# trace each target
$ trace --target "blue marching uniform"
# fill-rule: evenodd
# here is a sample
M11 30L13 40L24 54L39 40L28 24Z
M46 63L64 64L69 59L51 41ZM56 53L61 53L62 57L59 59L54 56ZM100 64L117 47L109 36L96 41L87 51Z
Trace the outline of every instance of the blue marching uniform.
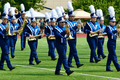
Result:
M104 38L105 37L101 37L99 38L98 36L98 50L97 51L98 57L99 59L101 55L103 59L105 56L104 52L103 51ZM104 25L100 25L100 28L104 30L101 31L101 34L105 33L106 26Z
M93 57L97 63L98 59L98 57L96 55L96 48L98 44L98 36L92 37L89 36L90 32L90 31L94 32L100 29L100 24L97 22L93 23L92 21L88 22L87 22L84 28L84 31L87 35L87 41L91 50L90 58L90 62L94 62Z
M70 69L67 62L66 53L67 48L66 41L66 36L65 38L66 32L65 34L65 29L60 27L61 26L56 26L54 30L55 35L56 39L56 47L59 57L57 64L55 73L60 73L62 63L64 67L64 68L66 71L67 72L71 71L70 70Z
M29 64L32 64L33 62L34 57L36 62L38 65L40 61L39 60L37 55L37 51L35 50L37 50L38 38L35 39L37 40L29 41L28 39L28 43L31 50L29 62ZM28 24L27 26L26 24L25 31L25 36L29 36L30 35L34 36L42 34L40 32L40 28L37 26L33 27L33 26ZM39 38L41 38L40 36Z
M80 64L78 55L77 55L76 42L77 42L76 37L76 32L77 26L76 28L77 22L73 21L70 21L69 19L68 23L70 27L70 29L71 33L70 31L71 35L74 39L69 39L68 42L70 49L68 60L68 65L71 65L72 61L73 56L74 57L76 64L76 65Z
M2 51L0 65L0 69L2 69L4 64L5 59L7 64L7 65L10 70L12 67L12 66L10 62L9 55L8 44L8 40L7 31L6 33L5 29L7 26L7 24L1 23L0 26L0 46Z
M8 44L10 49L11 47L11 56L13 59L15 55L14 55L16 40L17 42L17 34L13 34L13 30L14 31L18 30L19 24L18 23L14 23L14 25L11 21L10 26L10 31L11 35L7 37L9 38L8 39L9 43Z
M56 57L55 52L55 40L49 40L48 37L50 35L54 35L54 28L50 25L49 25L45 27L45 34L47 35L47 39L49 50L48 55L52 56L51 57L51 58L55 58Z
M106 27L107 37L108 35L108 40L107 44L108 52L109 52L107 61L106 70L110 70L110 65L112 60L117 70L120 71L120 66L118 62L117 63L117 58L115 50L116 46L117 33L116 26L107 25L109 26Z
M24 30L21 36L21 50L23 48L24 50L26 43L26 36L24 34ZM19 25L19 29L20 29L23 23L24 19L25 18L19 17L18 20ZM27 18L28 23L30 24L29 20Z

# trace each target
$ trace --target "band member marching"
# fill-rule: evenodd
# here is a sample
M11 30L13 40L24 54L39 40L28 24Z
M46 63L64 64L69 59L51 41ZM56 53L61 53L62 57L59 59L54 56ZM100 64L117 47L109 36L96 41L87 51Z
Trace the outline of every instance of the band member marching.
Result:
M111 24L106 26L106 30L108 38L107 46L109 54L108 53L108 57L106 67L106 71L112 71L114 70L111 70L110 65L112 60L114 64L114 65L118 72L119 70L120 72L120 66L118 62L117 63L117 58L115 50L116 46L117 32L120 33L120 29L116 29L115 22L116 24L115 14L114 9L111 5L108 9L110 17L109 18L109 24Z
M100 31L98 31L100 29L100 25L97 21L96 23L96 17L97 17L95 13L95 10L93 5L89 6L89 7L91 11L91 16L90 14L91 18L91 21L86 23L85 28L84 26L84 31L87 35L87 41L91 50L90 57L90 63L94 63L93 57L94 58L96 63L100 61L101 60L97 58L99 57L96 56L96 49L98 42L98 36L90 36L93 35L99 35L95 33L97 31L97 33L100 33Z
M25 8L23 4L19 5L21 6L21 15L18 19L19 27L19 29L21 29L23 22L25 18ZM26 36L24 34L24 30L21 36L21 50L22 52L25 48L26 42ZM27 18L27 20L29 24L29 20Z
M1 41L0 46L2 51L0 63L0 70L7 70L3 68L4 64L4 60L5 62L6 60L7 66L10 70L12 70L16 68L12 66L10 62L9 56L8 43L8 38L7 34L9 34L10 26L11 25L7 25L8 17L8 8L6 4L4 6L4 13L2 15L2 23L0 25L0 43Z
M103 51L104 37L104 35L106 35L105 31L106 27L104 24L104 20L103 13L101 9L100 9L96 11L97 15L97 22L101 23L100 24L100 29L102 29L100 32L99 36L98 37L98 49L97 50L98 58L101 59L100 55L101 56L102 56L103 59L106 57Z
M55 23L55 20L53 20L53 18L50 18L50 16L48 15L51 14L52 17L52 13L49 13L49 14L48 13L45 13L45 16L47 20L46 21L48 25L45 27L45 33L47 35L47 43L48 43L49 51L48 51L48 55L51 56L51 60L55 60L57 59L55 54L55 39L50 37L54 37L54 27L50 24ZM51 20L52 19L52 20Z
M56 47L59 57L56 68L55 73L55 75L62 75L60 72L62 63L64 67L64 69L65 69L68 76L74 72L75 71L71 71L68 65L66 55L67 46L66 43L66 36L64 35L69 34L70 30L69 32L69 29L65 29L63 28L65 24L65 21L63 17L62 16L62 12L61 12L59 7L57 7L56 10L59 18L57 19L58 23L59 23L57 27L56 26L54 30L56 41Z
M10 35L8 35L9 43L9 50L11 47L11 57L14 58L15 57L14 50L15 52L15 47L17 39L17 32L14 33L12 32L18 30L19 24L17 23L16 22L15 12L13 8L11 8L11 17L10 30Z
M29 65L34 65L33 61L34 57L35 59L36 64L39 64L41 61L38 59L37 52L38 38L39 40L42 36L43 37L40 32L40 28L37 26L36 25L36 20L34 16L34 9L32 8L30 9L31 17L32 17L31 20L31 25L28 23L27 22L24 32L25 30L25 34L28 38L29 36L28 40L28 44L30 48L31 52L30 51ZM35 36L36 36L36 37L35 38Z
M69 67L75 67L71 65L72 61L73 56L74 57L77 67L78 68L84 64L80 64L79 58L77 54L76 43L77 42L76 37L76 32L77 28L81 27L80 26L80 24L76 24L78 23L74 21L74 17L75 17L73 10L72 3L69 1L67 4L69 10L68 14L69 16L69 20L67 22L70 28L70 33L73 38L74 39L68 39L68 42L70 49L68 60L68 63Z

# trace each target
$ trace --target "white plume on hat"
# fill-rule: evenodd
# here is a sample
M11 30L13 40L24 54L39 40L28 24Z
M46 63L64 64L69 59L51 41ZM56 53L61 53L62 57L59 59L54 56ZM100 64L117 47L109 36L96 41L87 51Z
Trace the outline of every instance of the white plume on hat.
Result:
M57 13L54 8L52 11L52 18L58 18L58 17Z
M91 13L95 13L95 9L93 5L91 5L89 6Z
M51 11L48 13L50 18L52 18L52 11Z
M58 17L62 17L62 13L60 7L56 7L56 11L58 15Z
M67 4L69 12L72 11L73 11L73 7L71 2L69 0Z
M46 11L45 15L46 19L50 19L50 17L48 13Z
M61 12L64 13L65 12L62 6L60 6Z
M15 14L15 10L12 6L10 10L11 10L11 16L14 16Z
M4 6L4 13L7 14L8 14L8 7L9 7L6 3Z
M108 10L109 12L110 17L111 17L115 16L115 12L113 6L109 6Z
M35 18L34 13L34 9L32 8L29 10L31 14L31 18Z
M103 17L103 13L101 9L99 9L99 16L102 17Z
M96 15L99 17L100 16L99 11L99 9L96 10Z
M5 3L8 5L8 9L11 7L9 2Z
M25 11L25 9L24 4L19 5L21 6L21 11Z

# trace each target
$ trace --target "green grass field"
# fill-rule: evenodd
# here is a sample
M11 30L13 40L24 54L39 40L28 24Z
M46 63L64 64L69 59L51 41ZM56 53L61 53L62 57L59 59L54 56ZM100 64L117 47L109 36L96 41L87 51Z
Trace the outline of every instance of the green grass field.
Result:
M45 38L44 38L40 40L39 41L38 47L37 51L39 59L42 61L39 65L29 65L29 61L30 50L27 42L26 49L24 51L20 51L20 39L18 39L16 46L15 57L14 59L10 58L12 65L16 67L17 68L10 72L5 63L4 68L7 70L5 71L0 71L0 80L116 80L116 79L120 80L120 72L117 72L112 62L111 67L111 69L115 71L113 72L106 72L106 66L107 58L106 58L98 63L89 63L90 51L89 47L87 43L86 38L78 38L77 41L77 49L80 62L84 64L85 65L79 68L76 67L75 62L73 58L73 60L72 66L73 64L75 67L70 69L76 71L68 77L62 65L61 72L65 75L59 76L55 75L54 72L57 63L57 59L56 61L51 61L51 59L48 55L48 47L47 42ZM118 37L116 50L118 61L120 64L120 40ZM107 56L108 55L107 46L107 38L105 39L104 48L104 52ZM69 46L67 49L67 58L68 56L69 50ZM57 52L56 50L56 55L58 59L58 56Z

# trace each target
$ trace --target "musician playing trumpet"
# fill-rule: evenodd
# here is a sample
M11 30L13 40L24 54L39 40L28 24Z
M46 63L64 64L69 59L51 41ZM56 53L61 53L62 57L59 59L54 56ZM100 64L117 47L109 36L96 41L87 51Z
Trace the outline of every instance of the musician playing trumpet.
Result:
M11 16L10 29L10 34L12 35L8 35L9 43L9 48L11 51L11 57L14 58L15 57L14 50L15 52L15 47L17 39L17 33L19 32L12 32L18 30L19 25L20 24L16 23L16 19L14 10L15 9L11 8Z
M24 28L25 34L28 38L29 36L28 43L28 44L30 48L31 52L30 51L29 65L34 65L33 61L34 57L35 59L36 64L39 64L41 61L38 59L37 52L38 39L42 38L44 36L42 35L41 35L40 30L40 27L36 26L36 20L34 16L34 12L33 8L30 9L31 17L32 17L31 20L31 26L28 22L26 25L25 30ZM33 37L37 35L40 35L40 36L39 36L35 38L36 37Z
M69 2L67 4L69 11L68 13L69 19L67 22L69 26L70 30L70 31L69 35L73 36L72 37L72 39L70 38L68 38L68 43L70 48L69 52L70 50L68 60L68 66L71 67L75 67L73 66L72 65L72 58L74 57L76 64L77 68L81 67L82 66L84 65L80 63L79 58L77 54L76 43L77 43L76 30L81 27L81 24L74 21L75 17L75 15L73 11L72 4L69 0ZM71 36L69 36L69 37L70 37Z
M96 47L98 43L98 36L90 37L89 34L94 35L96 30L97 31L99 32L97 33L100 33L99 28L100 30L100 24L97 22L96 21L97 15L96 17L94 6L92 5L90 6L89 7L91 11L91 16L90 14L91 18L91 21L86 23L85 28L84 26L84 31L87 35L87 41L91 50L90 55L90 63L92 63L96 62L96 63L100 61L101 60L97 58L99 57L96 56ZM96 61L93 60L94 58L95 60Z

